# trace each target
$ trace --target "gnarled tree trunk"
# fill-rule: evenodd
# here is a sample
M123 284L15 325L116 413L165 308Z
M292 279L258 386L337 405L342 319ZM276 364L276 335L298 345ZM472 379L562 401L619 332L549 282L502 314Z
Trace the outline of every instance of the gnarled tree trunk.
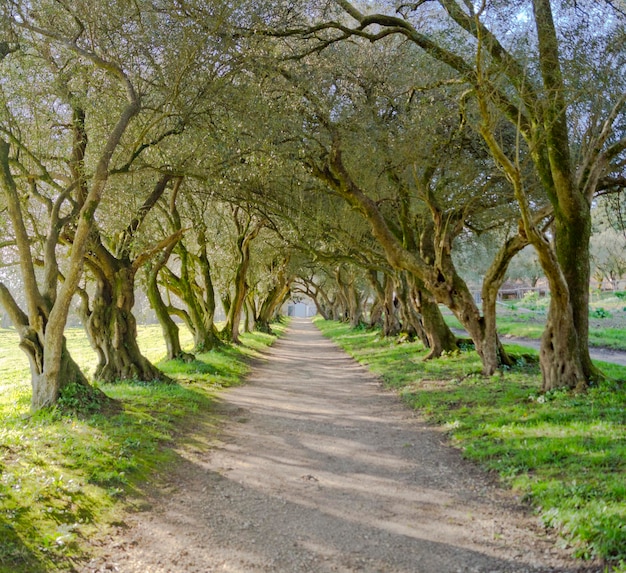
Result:
M382 294L383 306L383 336L397 336L400 332L403 326L398 316L397 301L394 289L394 282L389 274L385 274L383 280L382 291L379 296Z
M513 257L529 244L526 235L520 230L516 235L508 239L500 249L486 273L482 285L482 305L484 321L484 329L485 347L498 352L497 359L501 364L512 365L512 360L507 354L499 340L496 327L496 308L498 293L505 279L507 269ZM550 213L546 210L536 218L540 220Z
M214 321L216 308L214 291L209 261L204 252L196 257L190 253L184 243L180 242L176 248L180 261L180 276L176 275L172 270L167 268L163 269L163 283L166 288L177 296L185 304L185 310L178 309L168 304L168 311L179 316L184 320L193 336L195 352L207 352L221 344ZM204 278L201 285L196 280L196 268L192 261L197 261L199 265L199 273Z
M35 411L55 405L65 389L72 389L73 396L79 396L82 403L101 404L109 400L100 390L91 386L82 372L67 350L66 340L63 334L63 330L56 332L57 326L48 322L44 318L49 313L42 314L37 322L40 328L36 329L31 326L28 316L22 312L6 287L0 282L0 303L5 309L19 336L19 346L28 358L30 367L32 392L31 401L31 410ZM48 359L55 348L46 348L46 344L54 340L57 336L61 338L62 342L58 359L58 367L52 370L47 363Z
M405 271L398 273L395 281L396 289L396 300L402 326L402 332L406 334L411 340L418 338L427 347L431 346L425 332L421 317L416 305L415 299L413 299Z
M586 379L580 357L579 343L573 314L567 296L563 296L567 291L552 293L550 306L546 326L541 338L540 353L540 363L543 381L542 390L546 391L564 387L582 390L586 388Z
M427 345L430 350L424 360L428 360L439 357L445 352L451 352L458 349L457 340L445 321L442 315L438 305L431 295L423 286L420 280L415 277L411 277L416 291L415 298L417 309L421 316L424 331L428 341Z
M589 352L589 302L590 262L589 247L591 232L591 216L589 203L582 197L566 222L560 216L556 217L555 249L569 292L569 304L577 337L578 357L586 380L592 380L601 376L599 370L593 365ZM550 306L547 330L553 328L556 319L551 314L555 311ZM582 389L581 383L573 377L568 385ZM544 333L547 339L553 336L548 332ZM558 319L568 321L570 317L563 317ZM558 369L562 366L554 364L553 368Z
M280 273L276 280L276 283L267 295L261 304L259 312L257 316L255 328L261 332L272 333L270 323L274 318L277 311L284 303L290 295L290 289L291 277L287 277L284 273Z
M81 312L85 329L91 344L99 357L94 378L109 382L122 379L133 379L145 381L169 381L167 377L144 357L138 347L136 321L132 311L135 302L134 283L137 270L148 260L180 239L181 231L175 233L154 246L152 250L142 252L131 260L131 255L136 233L150 211L163 195L172 176L168 174L161 174L153 189L122 233L118 235L114 252L106 248L99 233L93 233L89 252L85 261L94 274L96 285L91 308L87 296L83 297Z
M95 379L107 382L126 379L149 381L164 381L169 379L146 359L141 352L137 343L137 332L136 321L132 312L134 304L134 270L131 264L119 262L114 270L106 275L100 273L96 278L96 290L92 299L91 308L81 307L81 313L88 338L98 357L98 364L94 375Z

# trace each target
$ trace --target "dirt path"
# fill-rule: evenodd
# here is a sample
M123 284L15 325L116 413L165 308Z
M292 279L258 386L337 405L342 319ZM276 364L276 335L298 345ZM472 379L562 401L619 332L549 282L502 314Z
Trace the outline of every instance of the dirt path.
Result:
M601 567L583 569L567 559L510 494L493 485L491 478L461 458L457 451L445 445L444 435L421 421L392 394L383 391L377 380L321 335L309 321L295 319L286 338L276 344L267 362L256 368L246 385L224 392L223 410L229 414L215 446L190 445L181 451L182 461L172 472L169 482L154 493L151 509L130 515L124 528L102 548L102 555L81 571L117 571L125 573L208 572L246 573L251 572L293 573L362 572L407 573L601 571Z

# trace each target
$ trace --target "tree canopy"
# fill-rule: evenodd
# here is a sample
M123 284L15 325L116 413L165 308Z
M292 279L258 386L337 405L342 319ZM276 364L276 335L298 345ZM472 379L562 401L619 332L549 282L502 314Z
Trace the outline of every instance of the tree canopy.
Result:
M458 344L442 318L439 305L447 306L469 332L487 375L509 363L495 327L496 295L518 253L534 281L539 265L549 284L551 304L540 353L544 387L584 388L599 374L588 353L589 288L592 277L615 282L626 273L622 258L602 244L618 245L626 179L626 16L611 2L534 0L510 2L421 1L412 3L298 2L110 2L95 9L92 2L36 1L7 1L1 6L0 77L0 252L0 301L32 363L33 410L53 404L69 383L91 388L65 347L64 329L75 306L100 362L95 377L108 380L130 377L149 381L163 377L136 347L135 294L144 289L164 331L170 358L188 358L177 341L177 318L193 332L196 351L237 341L241 327L267 330L289 296L311 296L321 314L357 323L381 323L388 334L402 328L431 347L430 359ZM610 222L594 230L592 214L601 204ZM226 326L216 326L222 310Z

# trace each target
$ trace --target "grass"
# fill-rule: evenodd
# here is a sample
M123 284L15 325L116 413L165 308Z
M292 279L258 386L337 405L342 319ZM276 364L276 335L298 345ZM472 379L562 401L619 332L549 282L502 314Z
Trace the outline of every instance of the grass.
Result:
M458 352L437 360L422 362L426 352L420 343L398 343L392 339L383 339L378 331L352 330L348 325L320 320L316 322L323 332L383 379L388 386L396 389L409 405L423 413L427 419L446 428L452 441L470 458L495 472L533 506L545 524L559 531L562 540L577 557L602 559L617 571L626 571L626 368L602 363L601 368L613 378L581 395L563 391L540 394L540 376L535 353L526 348L507 346L509 350L519 356L518 366L490 378L480 375L481 365L475 352Z
M242 335L243 345L200 354L194 362L158 362L159 367L176 380L177 384L152 384L128 382L100 386L105 393L119 402L123 408L116 411L84 415L65 415L54 409L29 416L30 387L27 361L16 347L17 338L13 330L0 330L0 525L0 573L37 573L45 571L69 571L86 557L86 540L101 534L121 517L121 509L130 505L141 506L145 488L165 468L177 462L179 444L194 440L210 440L219 423L219 417L210 411L218 389L239 383L248 370L247 362L270 345L275 338L259 333ZM95 367L95 358L81 330L69 329L68 346L77 361L87 372ZM139 343L146 356L155 362L163 357L165 351L158 326L140 328ZM191 336L183 340L190 347ZM284 328L279 325L275 329L279 334Z

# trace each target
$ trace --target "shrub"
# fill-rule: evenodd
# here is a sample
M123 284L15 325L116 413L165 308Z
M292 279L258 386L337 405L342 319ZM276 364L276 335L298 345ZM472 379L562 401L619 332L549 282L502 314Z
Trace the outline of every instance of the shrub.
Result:
M608 311L601 307L591 310L590 315L593 317L602 319L611 317L611 315Z

